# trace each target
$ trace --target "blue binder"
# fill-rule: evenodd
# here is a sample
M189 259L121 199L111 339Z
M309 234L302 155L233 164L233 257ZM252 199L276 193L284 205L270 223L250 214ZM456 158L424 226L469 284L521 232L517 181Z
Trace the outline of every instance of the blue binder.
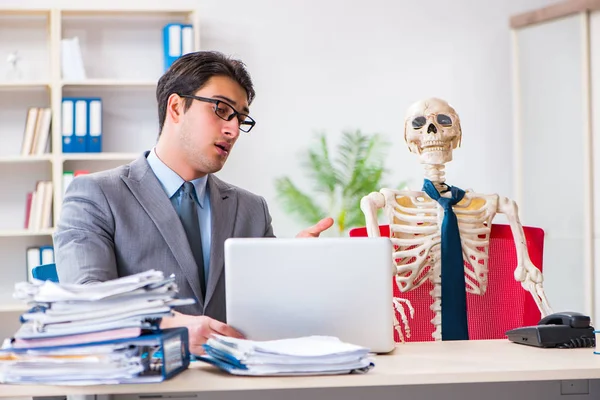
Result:
M53 246L49 245L43 245L45 246L40 246L40 256L39 265L51 264L54 263L54 251Z
M72 98L68 97L62 99L62 126L63 148L63 153L79 153L86 152L86 146L88 131L88 107L86 98Z
M35 348L36 352L42 352L46 350L71 349L100 345L123 344L129 345L136 357L140 357L144 369L138 376L128 379L120 379L119 383L151 383L164 381L174 376L188 368L190 361L188 328L183 327L152 331L143 334L138 337L83 344ZM7 347L0 350L0 355L14 353L26 353L33 349L27 348L15 348Z
M193 26L189 24L171 23L164 26L163 31L164 63L164 70L166 71L173 63L176 59L183 55L194 51L194 43Z
M62 119L61 133L62 135L62 153L70 153L75 152L74 139L75 124L74 113L74 103L73 99L69 98L63 98L61 111Z
M102 151L102 102L101 98L87 98L87 131L88 133L86 137L86 151L96 153Z

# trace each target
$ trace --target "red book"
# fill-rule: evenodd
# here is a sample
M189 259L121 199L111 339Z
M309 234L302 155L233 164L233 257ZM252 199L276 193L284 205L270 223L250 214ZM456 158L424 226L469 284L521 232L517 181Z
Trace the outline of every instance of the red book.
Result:
M80 175L90 174L88 170L75 170L74 173L74 177L76 177Z

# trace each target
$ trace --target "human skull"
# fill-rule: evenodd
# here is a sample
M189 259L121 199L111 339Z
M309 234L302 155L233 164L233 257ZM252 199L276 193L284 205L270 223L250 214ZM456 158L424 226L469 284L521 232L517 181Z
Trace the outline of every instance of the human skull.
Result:
M436 98L432 98L419 101L410 106L407 112L405 122L405 140L411 152L419 155L421 163L436 165L444 164L452 160L452 150L460 145L462 135L459 117L455 111L446 101Z

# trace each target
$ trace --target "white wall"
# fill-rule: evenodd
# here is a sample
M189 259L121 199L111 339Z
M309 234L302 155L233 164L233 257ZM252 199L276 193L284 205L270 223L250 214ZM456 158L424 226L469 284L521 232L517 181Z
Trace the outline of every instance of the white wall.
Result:
M403 143L403 123L405 110L414 101L432 96L447 99L459 113L463 130L463 145L455 153L455 160L447 166L447 179L450 184L484 193L496 193L513 196L512 161L512 122L509 19L510 15L552 4L556 0L508 0L502 1L446 0L410 1L373 0L368 2L351 2L339 0L308 0L282 3L275 0L204 0L200 1L185 0L177 2L199 6L201 22L201 45L203 49L218 50L237 56L246 62L255 82L257 97L252 107L252 114L258 122L250 137L241 137L220 177L266 197L274 220L275 233L282 237L292 236L305 226L283 211L276 199L274 181L277 176L289 175L305 189L310 187L299 167L298 155L309 146L314 132L327 131L333 145L343 129L360 129L367 133L380 132L393 141L387 166L392 172L387 180L391 183L408 180L411 187L421 187L422 169L415 156L409 153ZM73 0L0 0L0 6L14 5L23 6L73 4L84 5ZM136 0L103 0L102 5L132 3ZM145 5L158 4L160 0L148 0ZM86 2L85 7L94 7L93 2Z
M202 22L202 48L219 50L239 56L247 63L255 82L257 97L251 112L258 122L251 136L241 138L221 175L224 179L265 196L271 208L277 236L291 236L304 227L281 209L275 197L274 178L286 174L308 189L308 183L299 167L297 156L310 144L313 131L325 130L335 140L343 129L361 129L367 133L381 132L394 142L387 165L393 172L390 182L410 180L412 186L421 187L422 169L415 156L409 153L403 143L403 123L405 110L413 101L432 96L446 98L460 114L463 131L463 146L455 152L455 159L447 168L448 183L465 188L473 188L480 192L513 196L512 161L512 95L511 91L509 15L553 3L548 0L473 1L465 0L398 1L378 0L359 2L311 0L281 3L273 0L231 0L225 4L219 0L205 0L200 3Z
M521 116L520 122L523 170L520 178L522 182L520 201L521 216L535 226L542 226L545 231L544 266L544 287L555 311L576 310L591 315L592 311L584 289L587 280L585 226L590 217L586 209L586 167L583 155L588 146L584 138L586 113L584 104L583 69L583 50L581 42L584 30L583 20L579 14L518 30L518 46ZM554 192L551 201L543 201L541 195L557 184L565 183L570 190ZM568 140L564 140L565 132L572 132ZM565 274L565 266L570 273Z
M241 137L220 177L266 197L270 207L276 234L281 237L292 236L305 226L283 211L276 199L274 185L275 177L288 174L304 188L310 188L299 167L298 155L308 147L314 131L326 131L334 142L344 129L360 129L367 133L380 132L393 141L387 166L393 171L388 182L408 180L413 188L421 187L422 168L403 144L403 123L405 110L413 101L432 96L447 99L460 114L463 131L463 146L455 152L455 160L448 165L447 178L450 184L484 193L499 193L513 198L512 93L509 18L513 14L549 5L554 0L506 0L502 1L446 0L412 1L372 0L368 2L353 2L338 0L308 0L289 2L270 0L212 0L190 1L186 3L200 8L202 48L218 50L237 56L245 61L254 79L257 97L252 107L252 114L259 123L250 136ZM0 0L0 6L14 5L83 4L72 0ZM102 4L122 4L132 0L103 0ZM160 0L149 0L145 4L159 4Z

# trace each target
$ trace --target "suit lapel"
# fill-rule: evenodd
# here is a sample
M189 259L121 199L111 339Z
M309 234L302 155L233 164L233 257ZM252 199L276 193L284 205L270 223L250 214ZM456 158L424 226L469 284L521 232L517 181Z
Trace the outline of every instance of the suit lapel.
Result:
M121 178L157 227L173 254L190 285L200 305L204 308L204 304L202 300L198 271L183 226L179 223L177 214L161 185L146 160L147 152L131 164L129 176L122 175ZM214 225L214 213L213 215L213 227Z
M208 175L208 182L210 194L211 210L211 251L209 271L209 276L207 284L207 293L205 303L208 304L216 289L217 284L223 272L224 266L224 241L233 236L233 232L237 209L237 192L231 187L225 184L213 175Z

